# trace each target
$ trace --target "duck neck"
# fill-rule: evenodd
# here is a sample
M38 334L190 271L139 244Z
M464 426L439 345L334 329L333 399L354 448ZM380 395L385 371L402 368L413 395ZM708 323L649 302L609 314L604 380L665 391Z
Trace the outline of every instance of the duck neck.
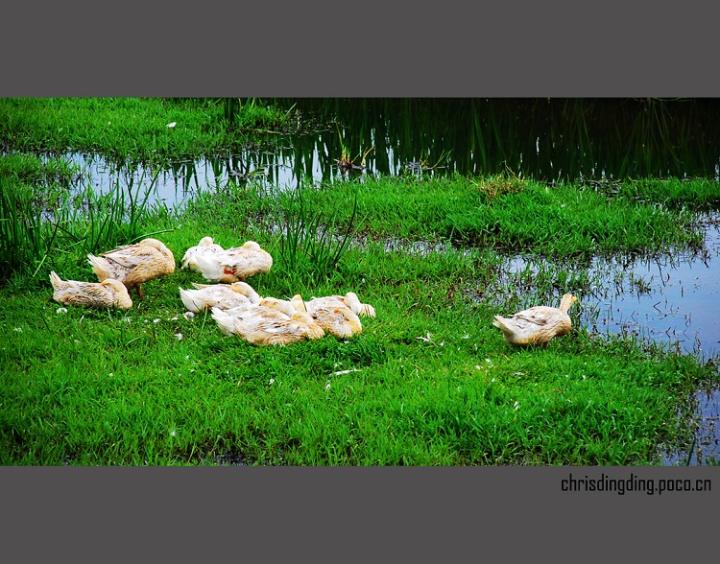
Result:
M573 296L569 294L567 294L562 297L559 309L564 313L567 313L569 309L573 303Z

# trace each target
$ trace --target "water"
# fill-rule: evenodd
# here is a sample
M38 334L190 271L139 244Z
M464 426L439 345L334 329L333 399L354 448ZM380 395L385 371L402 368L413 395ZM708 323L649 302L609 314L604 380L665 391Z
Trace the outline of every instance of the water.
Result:
M231 182L241 186L251 183L271 191L291 190L307 182L321 183L327 176L321 167L318 152L311 154L310 177L298 174L293 165L293 158L278 147L275 153L250 149L238 155L230 155L225 158L200 158L192 160L175 162L166 168L154 169L141 164L111 163L99 155L73 152L56 155L44 155L65 158L80 169L79 179L74 182L72 188L79 191L90 183L96 192L103 194L111 192L118 186L126 193L131 192L142 197L148 192L148 205L165 205L169 209L182 210L188 202L200 192L212 192L224 188ZM331 174L328 181L332 182L346 177L350 174L335 167L336 174ZM354 177L362 179L371 173L361 170L353 173Z
M295 136L292 141L295 171L301 176L304 172L318 179L318 170L322 171L322 181L331 181L337 174L332 168L344 145L353 157L373 147L366 159L367 174L397 175L423 169L429 173L494 174L508 169L523 176L546 180L564 179L686 176L717 177L720 166L720 100L586 99L458 99L311 99L287 101L321 121L336 120L337 126L313 135Z
M538 297L530 291L540 278L555 288L541 293L543 299L558 302L565 290L578 293L581 299L579 322L593 332L629 335L665 344L681 352L690 353L707 360L720 354L720 216L708 214L703 221L705 239L703 248L694 252L682 250L651 256L635 256L593 257L588 264L557 262L520 256L507 256L500 268L502 274L497 285L483 293L493 295L497 304L513 303L520 307L530 307Z
M170 208L183 206L196 191L216 188L232 181L242 185L252 180L272 189L291 189L304 182L331 183L350 177L362 180L377 175L493 174L509 170L522 176L550 181L565 180L640 177L693 177L720 178L720 100L594 100L373 99L279 100L279 104L295 105L307 119L325 125L312 132L293 135L265 135L259 145L249 146L239 153L177 162L160 172L151 202L162 202ZM75 154L64 155L84 168L100 187L139 181L143 169L136 166L112 165L98 157ZM354 169L338 166L344 150L355 163Z

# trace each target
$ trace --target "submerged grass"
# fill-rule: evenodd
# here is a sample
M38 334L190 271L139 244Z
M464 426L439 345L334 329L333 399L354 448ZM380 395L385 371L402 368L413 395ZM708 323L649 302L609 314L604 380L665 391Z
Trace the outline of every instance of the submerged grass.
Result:
M700 211L717 210L720 206L720 182L716 180L700 179L646 179L623 182L619 192L620 195L633 201L660 204L672 209L688 209Z

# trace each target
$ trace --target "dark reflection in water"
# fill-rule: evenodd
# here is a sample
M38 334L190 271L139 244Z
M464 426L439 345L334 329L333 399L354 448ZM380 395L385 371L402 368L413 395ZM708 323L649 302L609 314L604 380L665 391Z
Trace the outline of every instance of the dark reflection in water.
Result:
M317 135L293 136L291 154L283 152L284 156L291 157L296 175L317 177L318 168L322 171L322 179L327 182L335 176L332 167L345 145L353 157L374 146L367 159L368 171L394 175L402 171L437 165L435 172L454 171L464 174L490 174L509 169L517 173L545 180L585 177L697 176L717 177L720 156L720 101L711 99L694 100L622 99L589 100L584 99L304 99L288 101L323 121L336 120L339 125Z
M464 99L459 100L391 99L278 100L280 104L294 105L314 123L325 124L319 131L293 135L265 133L264 140L237 153L175 162L158 171L152 199L162 201L170 208L177 207L198 191L217 188L230 181L242 185L252 181L276 190L291 189L304 182L329 183L350 177L361 181L369 176L392 175L492 174L507 171L542 180L641 177L700 177L720 179L720 100L496 100ZM118 181L123 185L153 178L141 167L108 162L97 156L65 155L85 168L100 190ZM354 166L340 166L344 155Z

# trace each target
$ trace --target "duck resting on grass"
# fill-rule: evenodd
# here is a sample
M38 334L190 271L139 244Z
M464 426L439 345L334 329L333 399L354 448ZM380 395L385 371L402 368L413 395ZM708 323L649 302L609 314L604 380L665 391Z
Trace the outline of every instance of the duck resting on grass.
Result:
M314 299L304 303L300 295L296 295L292 298L291 302L296 310L308 313L322 329L340 338L346 339L362 332L362 325L356 313L347 306L341 301L326 298Z
M308 314L296 312L289 316L271 307L259 305L243 305L226 311L216 308L212 308L212 316L217 323L221 331L227 335L238 335L248 342L255 345L285 345L308 339L318 339L324 336L323 330Z
M219 284L209 285L192 283L193 290L180 288L180 297L187 310L196 313L214 307L225 310L245 304L259 304L261 299L255 290L249 285L243 282L236 282L232 284Z
M189 269L193 271L198 271L197 260L197 255L202 254L212 254L224 251L223 247L214 243L213 237L206 236L201 239L197 245L188 249L183 256L181 263L181 269Z
M85 282L69 280L63 281L53 270L50 274L50 280L54 290L53 297L54 301L66 305L72 305L101 308L107 308L130 309L133 305L128 291L124 284L116 279L108 278L99 283Z
M257 242L248 241L240 247L209 253L197 253L194 257L197 268L207 280L228 283L241 281L257 274L268 272L272 266L273 262L271 255L261 248Z
M361 303L357 295L353 292L349 292L343 296L336 295L317 298L313 297L310 301L305 302L305 306L310 310L320 307L348 307L355 315L359 316L376 317L376 313L373 306L369 304L365 304Z
M120 280L129 290L135 288L140 299L144 298L141 284L156 278L173 273L175 269L175 261L173 253L159 240L151 238L147 238L135 244L122 246L97 256L89 254L88 259L95 274L101 282L109 278Z
M284 300L272 297L266 297L261 299L259 305L261 306L270 308L280 312L290 317L296 313L308 313L304 310L300 310L296 308L292 301Z
M548 343L554 337L569 333L572 327L571 320L567 313L568 309L578 300L573 294L568 293L562 296L560 307L556 308L544 306L536 306L517 313L509 319L501 316L495 316L493 325L501 329L507 341L514 345L540 345Z

